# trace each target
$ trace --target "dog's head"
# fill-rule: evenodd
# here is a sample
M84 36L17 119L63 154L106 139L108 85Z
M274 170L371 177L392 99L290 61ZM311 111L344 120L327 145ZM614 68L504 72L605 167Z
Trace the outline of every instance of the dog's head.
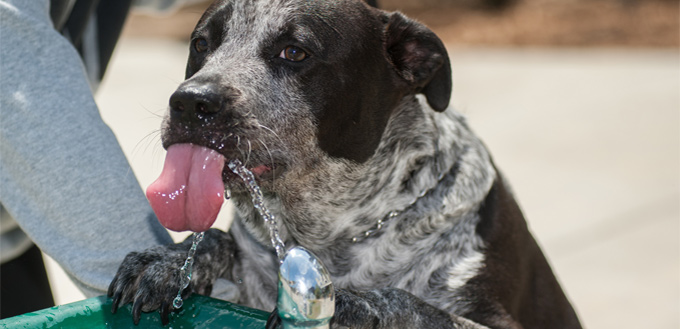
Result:
M162 139L165 148L180 143L189 143L213 149L228 159L238 158L257 175L263 189L275 192L317 184L329 175L328 163L356 166L368 162L376 154L388 122L398 106L406 101L414 102L414 95L423 94L433 111L444 111L448 106L452 84L448 56L442 42L426 27L398 13L389 13L370 7L358 0L221 0L215 2L205 13L192 34L186 79L170 98L169 114L164 123ZM224 182L238 191L229 171L225 169Z

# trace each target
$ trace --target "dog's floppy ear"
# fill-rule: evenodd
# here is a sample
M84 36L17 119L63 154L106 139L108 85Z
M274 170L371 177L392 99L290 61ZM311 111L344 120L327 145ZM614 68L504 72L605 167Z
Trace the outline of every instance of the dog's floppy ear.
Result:
M444 111L448 107L451 95L452 83L450 61L446 50L441 40L429 29L423 25L406 17L400 13L391 13L387 20L386 31L386 52L401 78L412 88L417 92L425 95L430 106L437 111Z

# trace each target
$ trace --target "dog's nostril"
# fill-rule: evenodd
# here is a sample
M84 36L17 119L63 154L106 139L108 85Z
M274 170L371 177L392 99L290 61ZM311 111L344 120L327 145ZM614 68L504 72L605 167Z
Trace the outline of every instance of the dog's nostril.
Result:
M196 114L214 114L220 111L221 103L218 99L213 99L209 95L205 95L186 93L176 93L171 97L170 104L171 111L180 112L186 112Z
M213 105L204 103L202 102L198 102L195 107L197 113L210 114L212 114L218 112L217 109L218 107Z
M178 101L172 103L171 107L173 110L180 111L180 112L185 110L184 104L182 102Z

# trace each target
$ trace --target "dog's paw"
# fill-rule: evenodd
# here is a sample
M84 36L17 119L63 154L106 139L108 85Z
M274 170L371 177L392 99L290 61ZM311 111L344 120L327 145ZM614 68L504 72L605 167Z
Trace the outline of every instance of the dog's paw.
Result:
M375 305L364 298L362 293L352 291L343 289L335 289L336 302L335 313L331 322L332 328L370 328L378 328L380 321Z
M265 329L279 329L283 328L283 322L280 316L279 315L278 307L276 307L272 313L270 313L269 317L266 323ZM350 327L343 326L339 324L335 323L331 323L330 328L333 329L347 329Z
M178 244L173 246L151 248L143 252L135 252L128 254L122 263L108 290L108 296L113 298L112 305L112 313L116 312L119 306L133 302L132 312L134 323L138 324L142 312L148 312L159 309L163 324L168 324L169 314L173 308L172 304L180 288L180 275L179 270L182 266L187 255L186 248L180 248ZM182 297L186 298L193 292L204 294L209 294L211 289L211 283L197 285L193 282L182 292Z
M282 322L280 317L278 313L278 307L275 307L273 311L270 314L265 326L265 329L280 329L282 325Z
M353 291L341 289L336 289L336 305L332 328L347 327L361 329L439 328L443 329L484 328L477 325L470 327L468 321L457 321L449 314L434 307L408 292L395 288L383 288L369 291Z
M182 243L152 248L142 252L135 252L128 254L120 266L117 273L108 290L108 296L113 298L112 305L112 312L116 312L119 305L133 303L132 311L134 322L138 323L142 312L149 312L159 308L163 325L168 323L170 313L174 308L172 304L180 288L180 269L184 264L193 241L190 236ZM216 229L211 229L205 232L203 241L199 244L195 254L191 281L187 288L183 290L182 298L188 297L192 292L204 295L210 295L215 281L226 273L230 273L235 260L235 245L230 234ZM231 276L224 279L232 280Z

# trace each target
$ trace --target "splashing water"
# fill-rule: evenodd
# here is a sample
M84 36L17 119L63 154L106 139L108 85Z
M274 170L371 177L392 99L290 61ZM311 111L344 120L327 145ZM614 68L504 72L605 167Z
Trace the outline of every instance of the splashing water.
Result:
M264 203L264 199L260 188L256 181L252 172L245 167L239 160L232 160L228 165L230 169L244 181L246 187L251 195L251 199L254 206L269 228L271 243L275 250L281 264L285 255L285 246L279 235L278 224L274 215L269 212ZM193 233L193 243L184 264L180 269L180 288L175 299L173 301L173 306L177 309L181 308L183 304L183 300L181 296L183 290L187 288L191 281L192 275L192 269L194 261L194 257L198 244L203 240L204 232ZM225 196L227 200L231 197L231 190L225 190Z
M285 255L285 246L279 235L278 223L274 215L269 212L264 203L264 199L260 188L255 180L254 176L251 171L246 168L239 160L232 160L228 165L231 171L240 177L244 182L246 187L251 195L251 199L254 206L265 222L269 229L271 243L275 250L280 262L282 262Z
M192 275L192 269L194 261L194 256L199 243L203 240L204 232L198 233L193 233L193 242L186 259L184 265L180 269L180 288L175 299L173 301L173 307L177 309L181 308L183 304L183 300L181 296L183 290L186 289L191 281Z

